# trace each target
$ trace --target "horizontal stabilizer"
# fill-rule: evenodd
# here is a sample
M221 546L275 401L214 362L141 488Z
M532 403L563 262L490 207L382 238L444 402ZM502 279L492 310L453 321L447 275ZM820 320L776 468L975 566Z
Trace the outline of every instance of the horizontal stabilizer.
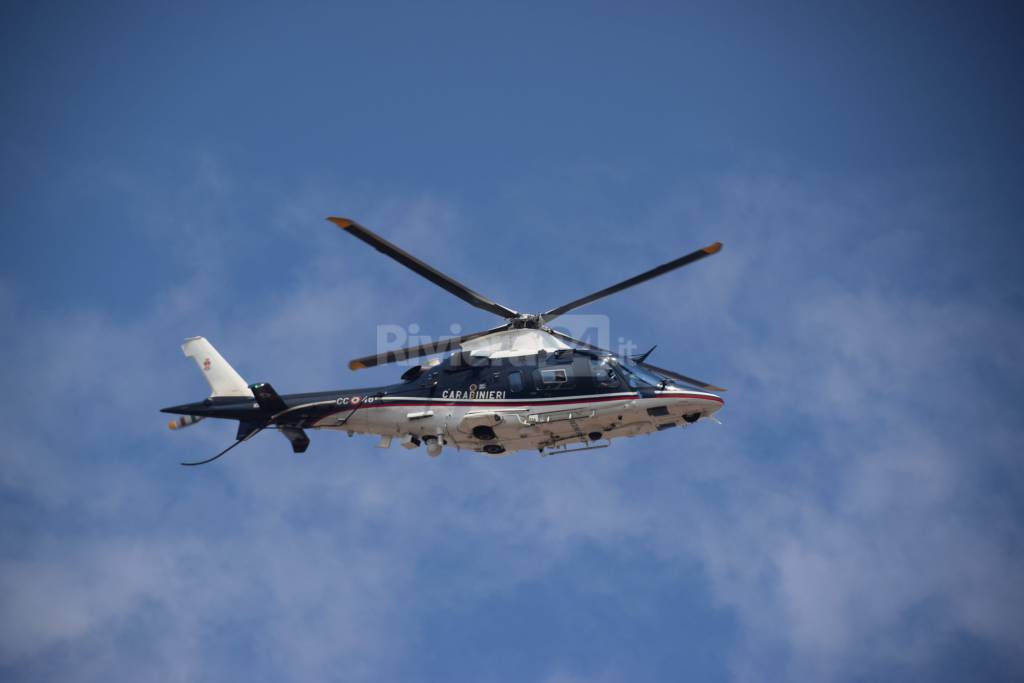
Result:
M287 406L283 400L269 383L254 384L249 387L261 409L275 415L286 410Z
M239 420L238 428L236 434L236 440L240 442L249 439L257 433L263 428L259 422Z
M290 442L294 453L302 453L306 451L310 443L310 441L303 429L292 427L281 427L280 431Z

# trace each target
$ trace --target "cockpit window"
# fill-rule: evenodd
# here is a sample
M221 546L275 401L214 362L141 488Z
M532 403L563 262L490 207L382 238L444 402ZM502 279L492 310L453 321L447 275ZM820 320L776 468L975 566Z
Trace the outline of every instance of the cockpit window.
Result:
M606 358L591 358L591 372L596 384L600 387L613 387L619 385L619 379L616 372Z
M658 386L663 383L665 379L639 365L628 358L620 359L619 366L626 372L628 384L633 388L641 386Z

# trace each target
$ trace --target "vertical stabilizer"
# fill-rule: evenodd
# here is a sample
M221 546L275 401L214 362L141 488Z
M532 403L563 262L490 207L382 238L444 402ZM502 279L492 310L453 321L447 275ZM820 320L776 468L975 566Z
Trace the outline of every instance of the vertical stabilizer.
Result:
M211 397L254 397L252 392L245 381L203 336L186 339L182 346L184 355L193 359L212 389Z

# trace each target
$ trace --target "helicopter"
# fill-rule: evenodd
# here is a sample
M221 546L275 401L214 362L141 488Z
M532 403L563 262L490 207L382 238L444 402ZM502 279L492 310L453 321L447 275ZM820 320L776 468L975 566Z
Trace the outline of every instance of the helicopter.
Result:
M439 457L446 447L498 457L525 450L538 450L542 456L607 447L614 438L637 436L712 419L725 403L716 393L725 389L646 362L653 349L636 356L616 354L550 326L561 315L720 252L722 245L719 241L588 295L540 313L522 313L483 296L349 218L328 217L337 227L469 304L504 318L504 322L489 329L353 359L348 364L351 371L430 357L409 367L395 384L365 388L281 395L267 382L248 384L205 337L187 338L180 348L197 364L212 392L202 401L162 408L161 412L182 416L167 424L172 430L189 427L209 417L239 421L234 443L207 460L180 463L188 467L210 463L267 429L275 429L289 441L294 453L305 453L311 442L305 430L323 429L378 436L381 449L396 443L407 449L424 448L428 456Z

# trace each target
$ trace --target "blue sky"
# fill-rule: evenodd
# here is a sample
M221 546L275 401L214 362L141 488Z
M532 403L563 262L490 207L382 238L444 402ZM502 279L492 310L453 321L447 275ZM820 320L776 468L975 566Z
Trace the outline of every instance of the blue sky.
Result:
M5 3L0 24L0 215L5 235L0 282L6 416L0 428L0 676L12 680L304 680L503 681L1019 680L1024 673L1021 426L1024 278L1020 275L1022 103L1016 8L865 4L507 4L455 3L238 5ZM426 335L484 327L494 319L433 288L324 222L328 214L350 215L492 298L519 310L543 310L718 239L727 245L719 256L584 309L611 317L612 334L659 347L652 361L729 387L721 425L702 424L559 459L379 451L371 439L316 432L308 454L297 458L276 434L264 434L209 468L178 468L179 460L211 454L232 440L230 424L167 432L159 407L202 398L207 386L177 346L184 337L205 334L249 381L270 381L283 392L372 384L395 377L394 367L350 374L345 361L374 350L376 324L417 324Z

